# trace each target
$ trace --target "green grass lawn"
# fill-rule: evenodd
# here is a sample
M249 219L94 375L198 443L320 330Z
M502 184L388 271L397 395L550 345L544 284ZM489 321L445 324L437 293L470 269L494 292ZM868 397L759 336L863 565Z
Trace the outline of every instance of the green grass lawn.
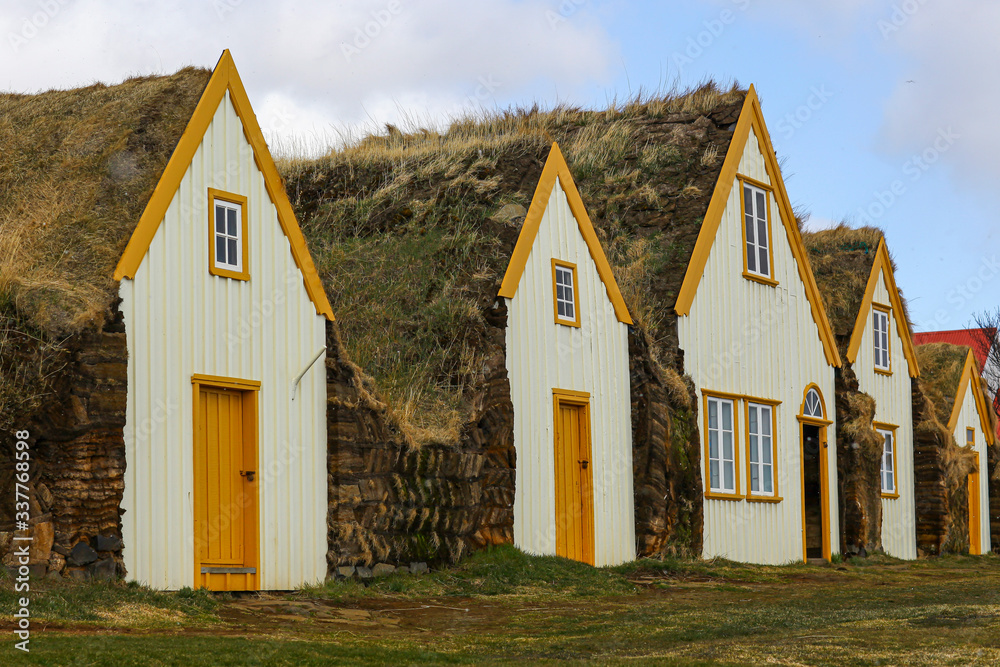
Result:
M555 664L750 665L992 665L1000 663L1000 557L945 557L909 563L882 558L825 566L759 567L720 561L675 560L638 562L614 568L595 569L558 558L532 558L508 547L476 555L458 566L419 577L397 574L370 584L334 583L291 593L237 597L196 592L160 593L136 585L41 583L33 595L32 653L14 651L12 633L0 651L1 665L264 665ZM0 600L8 610L15 605L9 580L4 582Z

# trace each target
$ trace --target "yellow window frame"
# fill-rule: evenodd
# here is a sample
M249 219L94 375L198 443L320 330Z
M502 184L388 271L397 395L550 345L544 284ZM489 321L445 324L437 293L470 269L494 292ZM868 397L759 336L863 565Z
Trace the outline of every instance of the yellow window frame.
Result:
M208 209L209 233L209 271L211 275L245 281L250 281L248 225L248 198L245 196L212 188L208 188L208 195L209 205ZM241 235L240 239L241 251L241 270L238 271L216 267L216 256L215 252L216 242L215 217L216 200L240 206L241 216Z
M705 487L704 498L709 499L736 501L743 501L744 497L741 492L741 479L740 456L739 403L742 397L738 395L710 391L702 389L703 405L703 457L705 465L705 474L704 481ZM708 403L709 399L727 400L732 402L733 429L734 481L734 493L712 491L709 467L710 463Z
M886 423L878 422L873 422L874 428L879 431L886 431L891 432L893 444L893 492L885 492L882 488L882 465L880 461L880 497L887 499L898 499L900 496L898 482L899 454L899 441L897 436L898 426ZM884 460L884 442L883 444L881 460Z
M773 287L780 283L774 278L774 262L772 221L771 216L771 202L774 195L773 187L767 184L737 173L737 178L740 184L740 207L739 216L742 240L743 270L743 278ZM747 185L763 190L765 194L765 213L768 247L769 275L749 271L747 252L745 190Z
M874 356L874 345L872 349L873 359L873 368L875 372L880 375L890 376L893 374L892 365L893 354L892 345L892 307L884 304L873 302L872 307L873 318L876 311L885 315L886 319L886 327L887 349L889 364L888 369L879 368L875 363ZM871 328L873 339L875 335L873 319Z
M579 287L577 265L573 263L552 258L551 262L552 268L552 287L554 320L556 324L579 328L581 325ZM557 286L556 277L558 267L570 271L572 276L574 319L565 318L560 316L558 311Z
M778 439L777 420L777 408L781 401L749 396L743 396L745 424L745 441L748 449L746 459L747 488L746 499L751 502L765 502L778 503L783 500L779 492L778 476L778 456L777 443ZM751 404L762 405L770 408L771 418L772 477L773 494L766 494L759 492L754 494L751 489L751 466L749 452L750 435L749 430L749 413Z

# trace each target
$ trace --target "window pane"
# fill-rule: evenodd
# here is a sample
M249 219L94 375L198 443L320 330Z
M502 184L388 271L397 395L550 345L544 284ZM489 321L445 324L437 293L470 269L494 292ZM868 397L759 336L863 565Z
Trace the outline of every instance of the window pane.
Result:
M749 436L749 460L751 464L755 464L759 462L758 447L758 436L751 433Z
M772 462L772 442L770 437L761 438L761 447L762 461L766 464L770 465Z
M710 489L720 489L720 484L719 461L711 461L709 466L710 476Z
M722 432L722 439L723 448L721 457L727 461L734 461L733 439L732 434L728 432Z
M216 216L216 232L221 233L225 233L225 208L221 206L216 206L215 210Z
M766 493L773 493L773 470L771 466L764 466L763 471L763 491Z
M563 318L568 317L566 311L566 303L562 301L557 301L557 310L559 317Z
M237 211L234 209L227 209L228 225L228 233L230 236L237 237L238 236L237 227Z
M767 249L764 246L759 249L759 273L770 276L769 265L769 258Z
M758 218L757 225L758 232L757 230L756 242L760 248L766 248L768 244L768 237L766 224L766 220L762 218Z
M239 263L237 252L237 241L231 238L228 242L228 264L236 267Z
M760 492L760 483L758 466L755 465L750 467L750 482L751 492Z
M749 216L753 216L753 191L748 187L744 185L744 195L745 215Z
M724 471L724 481L726 490L735 490L734 473L734 463L731 461L727 461L723 463Z
M749 411L749 433L754 434L759 433L758 418L758 408L755 406L750 406Z
M756 251L756 247L752 243L748 241L746 250L747 264L747 270L753 272L757 272Z
M713 400L708 400L708 413L709 429L718 429L718 403Z
M557 283L556 288L556 294L557 300L565 300L564 288L562 284Z
M732 420L732 403L728 402L721 402L722 414L722 428L727 431L731 431L733 427Z
M575 320L575 313L574 306L572 302L565 303L565 309L566 313L565 316L567 319L571 319Z
M771 408L765 407L760 408L761 417L760 415L762 431L760 432L767 437L771 434Z
M709 433L709 459L718 459L719 457L718 437L719 437L718 431L710 430Z
M765 193L762 191L756 191L756 215L762 222L766 220L766 204ZM766 236L760 238L758 242L762 242L762 239L766 239Z
M224 237L218 236L216 238L216 263L226 263L226 242Z

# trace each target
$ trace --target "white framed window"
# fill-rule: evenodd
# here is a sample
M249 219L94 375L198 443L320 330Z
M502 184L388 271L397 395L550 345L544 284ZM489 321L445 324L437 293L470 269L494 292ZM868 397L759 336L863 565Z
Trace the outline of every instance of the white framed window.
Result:
M889 313L879 308L873 308L873 329L874 361L875 368L884 371L889 371L891 367L889 340Z
M248 216L247 197L240 195L209 188L209 270L212 275L239 280L249 280L248 233Z
M896 476L896 457L895 436L894 431L887 429L877 429L877 431L884 439L882 459L881 462L881 489L883 495L893 495L897 494Z
M217 268L235 271L242 271L241 232L241 205L221 200L216 198L215 203L215 263Z
M747 437L748 459L748 475L751 495L773 496L775 492L774 468L773 461L774 446L772 429L772 406L763 404L747 403Z
M823 411L822 402L818 391L814 387L807 392L803 408L803 416L823 419Z
M575 264L554 259L552 261L555 319L555 323L570 326L580 326L579 298L577 280L577 268Z
M709 489L711 493L737 494L735 425L734 402L729 399L707 396L706 400L707 412L707 436Z
M769 193L763 189L744 182L743 189L745 252L746 269L747 273L768 278L772 277L768 222L768 207Z

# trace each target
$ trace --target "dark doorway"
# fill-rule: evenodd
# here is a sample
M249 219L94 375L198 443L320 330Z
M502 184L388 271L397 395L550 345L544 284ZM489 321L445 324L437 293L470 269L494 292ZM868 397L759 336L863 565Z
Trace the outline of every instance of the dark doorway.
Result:
M823 558L823 535L825 527L822 506L822 488L820 455L821 451L820 430L818 426L803 424L802 428L803 474L803 490L805 545L807 559Z

